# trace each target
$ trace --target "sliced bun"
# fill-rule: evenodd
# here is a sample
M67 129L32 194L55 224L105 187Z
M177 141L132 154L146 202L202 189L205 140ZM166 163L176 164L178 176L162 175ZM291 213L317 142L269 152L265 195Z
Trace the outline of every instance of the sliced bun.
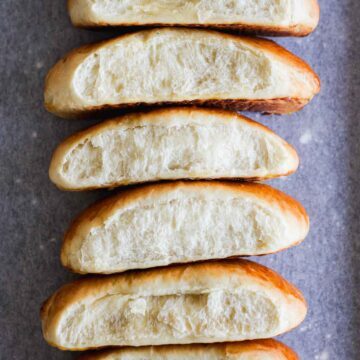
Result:
M317 76L307 64L272 41L261 39L243 37L211 31L190 29L164 28L143 31L126 35L107 41L75 50L57 64L48 74L45 89L45 104L48 110L62 117L83 117L93 112L111 108L125 107L142 105L179 104L202 104L233 108L239 110L248 110L275 113L288 113L298 110L308 103L319 90L319 80Z
M225 343L206 345L207 344L150 347L136 348L129 348L113 349L106 351L100 351L87 354L80 357L79 360L142 360L146 359L159 360L217 360L221 359L242 360L297 360L299 359L295 352L285 345L280 342L270 339L265 340L247 341L233 343Z
M304 299L299 291L274 272L255 263L240 260L226 263L204 263L142 271L106 277L83 279L63 287L44 303L41 313L44 338L52 345L67 350L82 350L107 346L138 346L222 342L270 338L290 330L300 324L306 316L307 307Z
M166 25L211 27L220 28L228 28L250 32L275 35L288 35L301 36L306 35L313 31L319 22L319 6L316 0L245 0L237 0L233 1L225 0L197 0L193 1L179 0L134 0L130 2L126 0L69 0L69 12L74 25L82 27L127 26L162 26Z
M287 175L294 172L298 168L299 159L294 149L282 139L267 128L235 113L218 110L187 108L175 108L130 115L105 122L74 135L63 142L56 150L50 166L50 177L55 184L64 190L82 190L92 188L110 187L151 181L189 178L196 179L232 178L263 179Z
M246 255L260 255L276 252L301 242L307 235L309 228L309 220L303 207L297 202L283 193L265 185L246 183L194 182L173 182L144 186L127 190L86 210L72 225L66 235L62 246L61 259L64 266L78 273L112 273L135 269L163 266L174 263L181 263Z

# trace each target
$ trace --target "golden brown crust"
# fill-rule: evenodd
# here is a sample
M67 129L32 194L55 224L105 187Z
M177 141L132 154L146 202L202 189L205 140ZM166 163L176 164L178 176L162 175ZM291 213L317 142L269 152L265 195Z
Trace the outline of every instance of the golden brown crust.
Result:
M128 184L129 183L122 183L121 186L117 184L111 184L105 187L111 191L112 190L120 188L125 186L132 187L144 186L154 184L156 183L161 184L171 181L196 182L201 181L205 183L216 182L229 182L256 183L260 183L265 180L269 180L277 178L277 176L272 176L272 175L265 178L261 177L236 178L234 177L230 178L225 178L221 177L214 179L209 178L205 179L198 179L200 178L195 179L189 178L177 180L160 180L145 182L140 182ZM94 186L90 186L85 188L79 189L71 188L67 188L57 185L58 189L69 192L74 192L91 191L95 190L104 189L104 187ZM281 177L285 177L293 174L295 172L293 171L281 175Z
M216 36L235 41L243 42L260 50L269 53L283 63L294 67L308 79L311 92L309 88L309 96L305 98L290 97L284 98L262 99L253 100L245 99L209 99L207 100L197 99L189 101L174 101L149 103L145 102L114 104L106 104L99 106L89 106L85 109L79 109L61 108L50 101L46 95L53 86L58 86L62 82L66 83L71 76L72 70L78 66L90 53L100 48L117 42L140 32L145 36L150 36L153 32L160 31L175 31L180 30L175 28L164 28L162 29L154 29L125 34L113 39L94 44L86 45L72 51L56 64L49 72L46 78L45 85L45 106L47 110L61 117L71 119L77 119L86 118L94 114L98 114L111 109L125 109L150 106L152 107L176 105L186 106L190 105L194 106L207 106L240 111L253 111L271 114L288 114L302 109L320 90L320 81L318 76L307 63L281 46L270 40L237 35L209 30L194 30L184 29L181 31L200 31L205 34Z
M177 181L173 182L164 182L155 184L143 185L121 190L117 195L107 198L91 206L83 212L73 223L65 237L65 244L72 236L72 235L83 222L87 222L92 223L92 226L99 226L103 220L109 217L119 208L135 202L143 197L157 195L168 192L180 187L199 188L203 189L207 187L211 189L222 188L226 191L230 191L244 193L260 198L264 201L278 204L284 212L290 211L294 216L304 220L308 225L309 221L306 211L300 203L288 195L278 190L267 185L247 182L242 183L214 181Z
M265 115L281 115L290 114L299 111L308 104L309 99L291 98L278 98L280 99L262 100L238 100L234 99L220 100L215 99L211 100L198 100L175 102L159 102L150 104L143 102L113 105L106 105L89 107L86 111L58 111L57 108L45 103L45 108L50 112L65 119L76 120L87 119L91 117L100 117L107 112L118 109L119 110L125 109L130 110L137 108L147 109L152 108L160 108L166 106L197 106L212 107L231 111L240 111L259 112Z
M201 354L206 354L207 351L214 349L225 356L241 355L248 352L255 352L259 351L274 355L274 359L278 359L280 355L287 360L297 360L299 359L296 353L290 348L281 342L271 339L267 339L263 340L256 340L231 343L205 344L179 345L181 346L174 345L140 348L136 350L142 351L144 350L153 351L157 354L166 356L172 353L178 355L182 354L185 356L190 352L195 351ZM79 357L79 360L102 360L112 355L120 354L129 350L133 350L133 348L112 348L114 349L104 350L86 354Z
M162 108L148 112L142 112L130 114L105 121L72 135L63 141L56 149L53 154L49 170L49 174L50 178L60 189L68 191L80 191L94 189L94 187L81 186L76 188L69 186L62 186L60 177L58 179L58 169L63 163L65 154L76 145L89 138L97 135L106 130L110 130L116 127L125 121L131 121L139 119L144 120L153 121L155 116L159 117L169 115L181 114L189 117L194 113L206 116L214 115L219 117L219 121L223 119L237 120L240 122L245 123L277 138L286 148L289 154L293 159L293 168L286 172L269 174L265 176L256 178L243 176L242 180L264 180L289 175L293 173L297 170L299 163L299 159L296 151L293 147L267 127L248 118L234 112L218 109L187 107L176 107L174 108ZM119 182L115 181L112 184L100 185L95 188L111 188L124 185L123 181ZM140 182L133 181L132 184ZM203 178L206 179L205 175Z
M293 285L287 281L274 271L258 263L243 259L230 259L221 261L202 262L183 265L171 265L154 269L130 271L126 273L103 276L97 276L85 277L63 286L51 297L45 301L41 309L41 318L51 317L69 305L90 295L95 291L99 293L120 284L129 289L134 286L139 287L144 283L155 283L154 279L161 278L163 282L171 281L191 281L195 278L208 277L224 277L228 275L241 277L245 276L253 279L257 282L266 283L287 295L296 298L305 304L307 303L300 291Z
M144 24L138 23L123 23L115 24L99 21L93 23L89 21L85 22L73 20L73 25L80 28L91 29L96 29L108 27L116 28L137 27L141 28L148 27L177 27L200 28L204 29L227 30L251 35L274 36L288 36L303 37L308 35L315 30L319 22L320 8L317 0L305 0L308 4L307 6L310 10L311 24L300 23L286 26L275 26L239 23L225 24L182 24L160 23L148 23ZM76 0L68 0L67 2L68 12L71 13L73 5Z
M263 340L251 341L247 341L235 343L231 343L227 345L227 353L231 354L233 353L237 354L243 351L251 350L253 349L266 351L270 351L274 350L275 352L283 355L286 359L291 360L298 360L298 356L291 348L280 342L273 339L265 339Z
M90 25L90 24L73 23L73 25L80 29L95 30L101 29L106 27L119 28L119 29L126 28L142 29L168 27L182 27L189 28L210 30L212 29L221 31L223 30L235 33L233 34L238 34L262 36L283 37L303 37L307 36L315 30L315 27L309 26L303 24L287 26L248 25L244 24L213 24L209 25L201 24L180 24L158 23L151 23L145 25L132 23L126 23L115 25L103 22Z
M201 279L202 286L208 282L207 287L211 286L210 284L228 281L232 284L248 282L261 285L272 292L277 292L282 295L287 302L291 302L293 311L297 314L298 320L302 319L306 316L307 306L306 300L298 289L275 272L264 266L250 261L241 259L213 262L206 262L189 265L179 265L147 270L139 270L115 275L84 278L63 286L44 303L40 312L44 337L51 345L63 349L61 345L53 342L53 334L57 332L58 325L67 310L75 304L90 299L96 299L107 294L137 294L141 292L157 291L159 285L177 290L179 283L196 284ZM88 350L87 348L75 349L71 350ZM153 284L157 284L156 290Z
M90 229L101 225L106 219L110 217L120 208L140 200L145 197L155 197L173 190L186 187L193 189L201 189L208 188L212 191L216 189L221 189L232 192L236 192L253 196L265 202L278 206L285 216L288 214L297 221L299 227L306 229L305 233L307 233L309 226L309 218L303 206L297 201L288 195L267 185L252 183L242 183L211 181L176 181L174 182L166 182L133 187L129 189L120 191L117 195L110 197L95 204L88 208L76 218L65 235L61 251L61 259L63 266L77 272L79 271L72 269L68 262L67 254L71 252L71 245L75 238L81 234L87 233Z

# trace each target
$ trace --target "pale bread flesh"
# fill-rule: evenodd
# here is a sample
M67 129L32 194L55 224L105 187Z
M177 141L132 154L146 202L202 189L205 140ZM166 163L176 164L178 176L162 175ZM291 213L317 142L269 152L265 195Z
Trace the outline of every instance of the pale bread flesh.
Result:
M298 202L285 194L266 185L247 183L194 182L174 182L151 185L126 190L91 207L80 215L74 222L66 234L61 251L61 259L64 266L78 273L114 273L132 269L147 268L171 264L223 258L245 255L261 255L276 252L295 245L305 238L309 230L309 221L305 210Z
M69 0L69 11L72 21L76 26L89 27L149 25L175 25L230 28L266 34L303 36L309 34L317 26L319 19L319 6L316 0L202 0L94 0Z
M289 113L300 109L319 92L320 86L318 77L307 64L283 48L268 40L243 37L211 31L188 29L164 28L137 32L98 44L83 47L75 50L57 64L48 74L45 89L45 104L48 110L62 117L84 117L93 112L111 108L136 106L140 104L148 105L171 104L205 104L229 108L277 113Z
M129 115L105 122L74 135L63 142L54 153L50 168L50 178L60 188L66 190L82 190L96 188L110 187L161 180L192 179L223 179L227 178L258 179L266 179L291 174L297 169L299 160L295 150L286 142L267 128L235 113L212 109L188 108L174 108Z
M41 312L44 338L52 345L67 350L83 350L108 346L137 346L220 342L263 339L276 336L292 329L300 324L306 316L307 305L299 290L269 269L258 264L243 260L236 261L204 263L163 268L104 277L83 279L63 287L45 302Z

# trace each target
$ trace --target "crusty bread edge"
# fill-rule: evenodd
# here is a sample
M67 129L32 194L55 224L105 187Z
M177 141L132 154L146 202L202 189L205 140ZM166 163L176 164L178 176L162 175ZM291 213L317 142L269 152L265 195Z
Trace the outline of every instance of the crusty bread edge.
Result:
M286 176L294 173L297 169L299 165L299 158L297 152L292 146L266 126L239 114L232 112L219 109L200 108L190 107L176 107L174 108L163 108L147 112L142 112L126 115L105 121L96 125L74 134L63 141L55 150L53 154L49 169L49 176L51 180L59 189L69 191L80 191L98 188L111 188L119 186L140 183L136 181L130 183L122 181L114 182L110 184L102 185L95 187L80 186L76 188L68 185L59 173L59 169L62 165L66 154L77 144L88 138L96 135L107 129L115 128L116 126L121 125L121 122L128 120L135 120L138 118L144 121L146 117L151 121L153 116L178 114L190 116L195 112L204 116L209 115L218 116L219 120L224 119L235 119L260 130L279 141L287 151L289 156L293 159L293 167L286 172L280 173L270 173L266 176L256 178L256 180L263 180ZM208 176L197 176L196 179L206 179ZM254 180L254 177L243 177L242 179L247 180L247 179ZM159 178L155 178L151 181L163 180Z
M149 103L143 102L95 106L91 106L85 110L61 110L45 102L45 107L47 111L61 118L71 120L85 120L92 117L101 118L107 113L113 110L132 110L138 108L146 109L151 108L158 108L166 106L201 106L227 110L238 111L260 112L265 115L284 115L291 114L300 110L306 106L309 103L310 99L295 98L285 98L256 100L229 99L223 100L216 99L208 100L199 100L172 102L172 101Z
M67 0L67 7L70 18L73 25L79 28L92 29L96 29L109 27L113 28L140 27L184 27L223 30L228 30L247 34L267 36L286 36L303 37L308 35L315 30L319 23L320 11L319 5L317 0L304 0L308 3L304 6L310 10L310 18L308 23L301 23L285 26L281 25L275 26L245 23L232 23L224 24L218 23L204 24L188 23L184 24L178 23L145 23L136 22L110 23L98 21L93 23L91 20L78 19L73 14L74 3L78 0Z
M185 24L153 23L146 24L134 23L126 23L114 25L105 22L99 23L90 23L73 22L74 26L80 29L91 30L97 30L110 27L122 29L123 28L142 29L168 27L168 28L175 27L181 27L197 29L214 30L234 32L234 34L239 34L260 36L283 37L305 37L311 34L316 29L317 25L313 26L310 26L303 24L287 26L278 26L252 25L247 25L238 23L236 24L213 24L209 25L195 24Z
M274 271L260 264L246 260L238 260L233 260L197 263L189 265L182 265L170 266L147 270L141 270L131 271L124 274L120 274L105 276L95 276L87 278L83 278L68 284L62 287L43 303L40 313L44 338L49 344L62 350L70 350L69 348L63 347L55 342L53 337L56 333L57 327L63 315L72 304L76 303L96 294L108 293L114 287L117 282L137 287L144 283L149 284L161 278L164 283L181 281L184 282L202 277L213 279L231 275L231 278L246 279L250 281L282 294L287 303L291 303L293 308L292 312L297 314L297 323L291 327L274 336L290 331L295 327L299 325L305 318L307 313L307 303L301 291ZM92 348L70 348L74 351L82 351L100 348L99 346Z
M283 343L273 339L267 339L263 340L258 340L238 342L231 343L203 344L181 345L172 345L164 346L139 348L139 350L151 351L164 356L168 356L173 353L173 354L186 356L190 351L196 351L206 355L208 350L214 350L214 349L225 356L231 356L241 355L247 352L260 351L265 352L274 356L274 359L278 360L281 355L283 359L290 360L297 360L299 359L297 355L293 350ZM79 357L78 360L102 360L111 355L121 354L122 352L132 348L114 348L112 349L99 351L85 354Z
M294 97L250 100L248 99L208 99L206 100L198 99L187 101L154 102L150 103L145 102L114 104L106 104L98 106L90 106L80 109L76 109L62 108L47 101L47 97L48 89L55 86L60 88L66 86L63 91L67 91L66 84L71 78L74 69L92 52L104 46L108 46L133 35L139 33L149 36L154 32L159 31L171 31L177 28L167 28L157 29L153 29L140 31L124 34L113 39L103 41L99 43L86 45L73 50L55 64L46 76L45 85L45 108L50 112L61 117L71 119L77 119L86 118L94 114L100 114L106 110L153 106L184 105L208 106L240 111L253 111L271 114L288 114L299 110L305 106L320 90L320 80L318 76L307 63L281 46L270 40L261 38L254 38L226 33L210 30L193 30L185 29L188 31L200 31L206 34L223 37L223 38L246 43L250 46L260 49L268 53L277 58L277 60L296 68L311 80L311 95L307 98L298 98Z
M289 216L297 221L300 227L304 229L304 234L308 233L310 225L309 218L305 209L297 200L282 192L265 184L225 182L215 181L175 181L144 185L120 191L117 195L105 199L91 206L80 214L73 222L64 236L61 252L61 261L63 266L74 272L82 273L81 269L75 269L68 261L68 255L71 251L73 241L80 235L87 234L90 229L101 225L104 220L112 216L119 208L124 207L129 204L134 203L146 197L155 197L179 188L188 187L192 189L221 189L226 191L244 194L247 196L252 196L267 203L275 203L281 210L285 216ZM278 252L301 243L305 239L300 239L295 243L275 251ZM264 254L255 254L258 255L266 255Z

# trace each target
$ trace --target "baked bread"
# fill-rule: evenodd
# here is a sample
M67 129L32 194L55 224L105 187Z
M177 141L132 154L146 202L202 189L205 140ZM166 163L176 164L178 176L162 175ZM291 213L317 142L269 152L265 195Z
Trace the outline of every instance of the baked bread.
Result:
M54 66L47 76L45 90L45 105L49 111L64 117L85 117L94 112L106 109L144 105L179 104L201 104L272 113L289 113L298 110L308 103L319 90L320 86L318 77L307 64L272 41L261 39L242 37L213 31L175 28L162 28L142 31L125 35L97 44L85 46L72 52Z
M172 182L150 185L126 190L91 207L80 215L74 222L65 236L61 252L61 259L64 266L77 273L114 273L128 270L164 266L174 263L181 263L224 258L245 255L261 255L276 252L295 245L305 238L309 230L309 220L303 207L293 199L281 192L265 185L246 183L192 182Z
M83 350L108 346L137 346L223 342L270 338L290 330L300 324L306 316L307 306L303 297L299 291L273 271L255 263L241 260L223 263L204 263L133 272L105 277L82 279L60 289L44 304L41 313L44 338L52 345L65 350Z
M69 0L68 5L69 11L72 21L76 26L85 27L126 26L141 26L168 25L227 28L251 32L274 35L286 35L301 36L306 35L313 31L319 22L319 6L316 0L237 0L233 1L225 0L140 0L107 0Z
M261 360L298 360L299 358L294 351L282 343L271 339L247 341L233 343L225 343L206 345L207 344L189 345L181 345L135 348L125 348L113 349L105 351L98 351L81 356L78 360L142 360L146 359L159 360L181 360L185 359L190 360Z
M267 128L238 114L214 109L186 108L173 108L125 116L105 122L74 135L63 142L54 153L49 172L51 180L59 187L66 190L82 190L92 188L110 187L151 181L190 178L194 179L223 178L264 179L287 175L294 172L298 168L299 159L294 149L287 143Z

